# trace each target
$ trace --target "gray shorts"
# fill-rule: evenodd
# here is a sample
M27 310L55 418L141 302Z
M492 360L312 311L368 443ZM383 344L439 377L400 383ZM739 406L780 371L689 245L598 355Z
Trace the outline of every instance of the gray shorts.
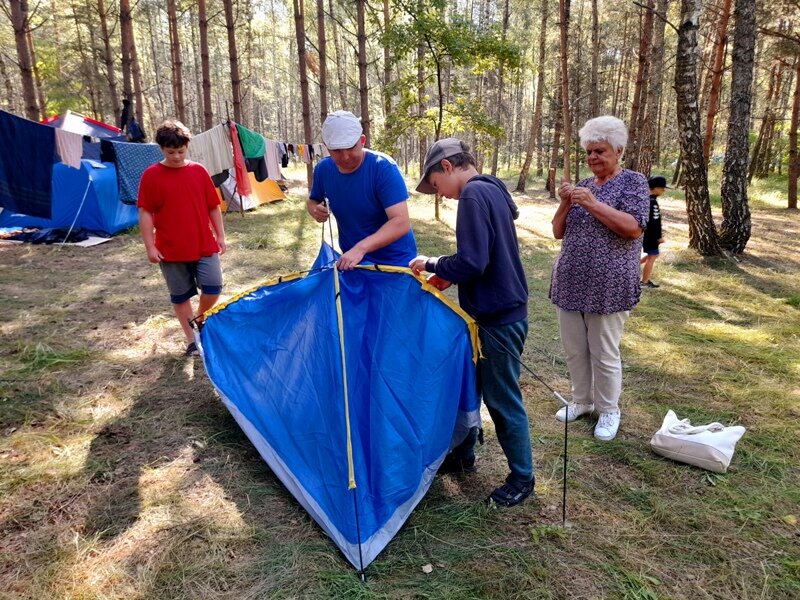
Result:
M173 304L181 304L197 294L198 286L203 294L216 295L221 292L223 280L219 253L206 257L202 257L199 261L181 262L173 262L163 261L159 263L163 275L170 293L170 299Z

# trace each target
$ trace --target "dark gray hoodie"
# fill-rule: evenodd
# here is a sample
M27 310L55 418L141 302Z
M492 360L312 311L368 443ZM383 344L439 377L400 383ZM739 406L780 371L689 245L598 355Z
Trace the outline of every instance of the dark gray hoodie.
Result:
M527 317L528 288L520 257L514 220L518 217L519 211L504 184L497 178L485 175L478 175L469 180L462 191L458 206L456 228L457 250L454 255L441 257L435 265L434 272L439 276L458 285L459 304L482 325L501 325L515 322Z

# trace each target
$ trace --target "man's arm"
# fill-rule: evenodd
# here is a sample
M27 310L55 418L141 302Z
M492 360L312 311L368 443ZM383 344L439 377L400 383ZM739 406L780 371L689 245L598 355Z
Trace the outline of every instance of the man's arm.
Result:
M348 270L353 268L361 262L366 254L373 251L384 247L399 239L411 230L407 201L403 201L384 209L389 220L374 233L361 240L347 252L342 255L337 264L338 268L342 270Z
M221 255L225 253L226 249L226 242L223 221L221 211L219 206L216 206L209 211L209 216L214 230L217 243L219 247L219 254Z
M164 257L158 250L155 245L155 240L153 220L152 214L144 208L139 208L138 212L139 216L139 221L140 233L145 245L149 261L152 263L159 263Z

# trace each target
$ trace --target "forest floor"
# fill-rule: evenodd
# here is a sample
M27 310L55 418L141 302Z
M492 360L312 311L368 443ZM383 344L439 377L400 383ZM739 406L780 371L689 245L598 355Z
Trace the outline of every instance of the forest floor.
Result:
M558 406L544 386L523 371L522 381L532 425L538 498L512 510L489 510L482 501L507 471L490 421L486 422L486 444L478 449L479 473L466 477L439 476L404 527L370 567L366 584L267 467L216 395L199 360L180 356L183 344L157 268L149 264L135 230L94 248L0 244L0 598L240 599L249 598L477 598L787 599L800 597L800 235L800 216L764 202L754 206L752 239L741 259L703 259L687 249L685 208L676 191L662 199L667 241L652 277L661 289L647 289L627 324L622 346L624 367L623 420L619 437L609 444L592 438L592 421L580 420L569 431L567 527L560 522L563 427L552 417ZM302 182L295 181L289 198L246 214L225 216L229 251L223 258L226 298L272 276L308 268L319 249L320 227L306 215ZM542 193L516 195L521 211L518 230L530 287L530 334L524 360L540 377L568 397L569 383L552 305L547 298L550 271L558 248L548 225L556 205ZM728 473L718 475L654 456L648 443L669 408L698 424L713 421L747 426ZM454 250L455 201L445 201L437 223L431 198L413 195L410 206L421 253L436 255Z

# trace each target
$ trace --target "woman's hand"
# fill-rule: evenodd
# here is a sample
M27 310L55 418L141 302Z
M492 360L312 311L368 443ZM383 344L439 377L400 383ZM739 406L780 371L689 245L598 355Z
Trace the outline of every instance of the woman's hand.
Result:
M598 203L596 199L589 189L580 187L572 189L570 196L571 204L580 206L588 210L592 204Z
M571 200L571 195L575 189L568 179L563 179L558 191L562 202L566 202Z

